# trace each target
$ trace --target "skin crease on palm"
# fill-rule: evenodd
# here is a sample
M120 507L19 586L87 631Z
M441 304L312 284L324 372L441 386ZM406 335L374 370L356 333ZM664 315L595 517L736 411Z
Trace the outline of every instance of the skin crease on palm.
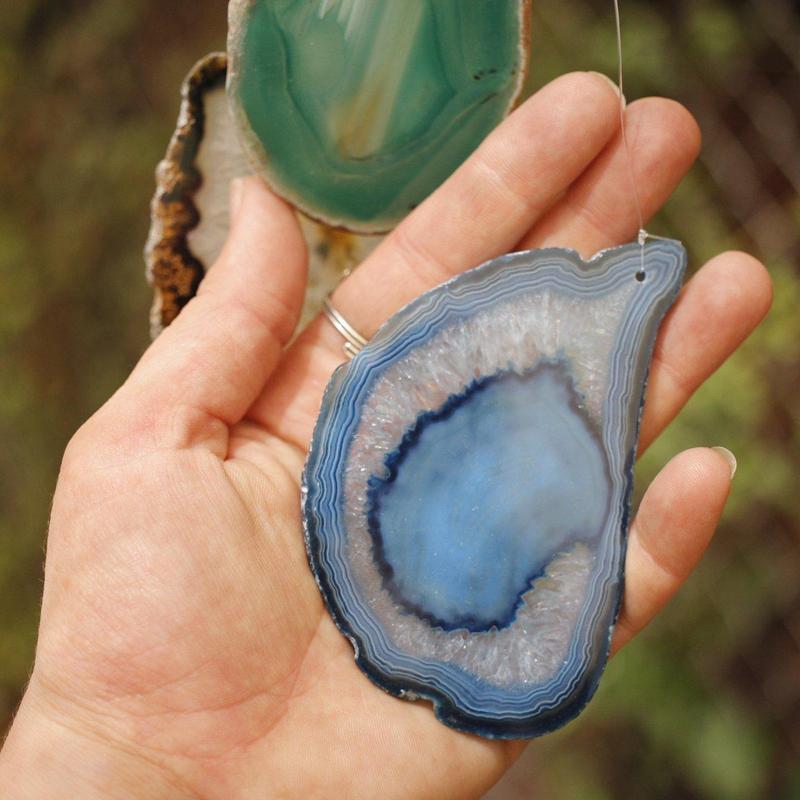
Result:
M488 741L454 732L436 721L428 704L396 701L375 687L354 665L352 649L327 616L305 558L299 507L299 477L324 386L342 360L342 340L325 319L317 319L293 341L305 286L306 253L293 213L257 179L247 179L234 187L232 231L223 254L177 322L153 344L122 388L77 433L66 452L52 510L40 636L31 682L0 759L0 795L4 798L203 798L209 800L296 798L464 799L481 797L520 753L524 744ZM619 128L618 95L604 77L583 72L559 78L520 106L446 184L415 211L335 293L336 307L367 336L404 303L457 272L520 247L572 246L585 256L635 237L637 221ZM721 452L702 447L675 456L647 489L631 531L624 602L613 645L615 652L648 623L687 578L713 534L730 488L731 466ZM757 325L771 304L770 279L761 264L743 253L725 253L708 262L689 282L660 330L640 442L646 448L697 389ZM625 109L634 168L646 217L660 209L700 151L699 130L687 111L672 101L646 98Z

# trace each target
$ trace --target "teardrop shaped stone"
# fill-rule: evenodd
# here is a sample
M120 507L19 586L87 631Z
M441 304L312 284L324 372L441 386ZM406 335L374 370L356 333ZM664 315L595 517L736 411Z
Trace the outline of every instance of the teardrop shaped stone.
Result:
M605 665L621 598L637 436L651 354L659 324L679 289L687 257L679 242L655 241L642 248L633 244L604 252L586 263L573 251L553 249L513 254L485 264L422 296L393 317L354 360L337 371L326 391L304 475L304 518L309 559L333 619L354 645L358 665L376 683L396 696L429 698L439 719L457 729L489 737L526 739L552 730L577 715L593 695Z

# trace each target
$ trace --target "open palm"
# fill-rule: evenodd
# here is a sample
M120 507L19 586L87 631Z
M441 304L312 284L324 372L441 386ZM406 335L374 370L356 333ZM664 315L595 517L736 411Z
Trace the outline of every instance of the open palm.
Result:
M326 614L306 561L300 514L300 474L324 386L343 358L341 339L325 319L317 319L292 343L305 289L305 248L293 213L257 179L248 179L235 190L232 233L223 254L177 322L151 347L124 386L78 433L67 451L53 509L40 640L32 683L7 747L13 757L29 747L28 720L47 718L54 741L77 737L93 752L91 776L104 797L237 798L479 798L511 763L522 745L487 741L451 731L436 721L428 704L400 702L379 691L355 666L351 648ZM404 303L452 275L509 250L550 245L572 246L585 255L632 238L638 226L619 129L618 96L599 75L575 74L555 81L521 106L441 189L403 222L336 292L337 307L367 336ZM701 447L675 457L649 488L630 534L625 601L614 644L618 648L649 621L688 575L712 534L730 488L730 465L721 453ZM762 266L744 254L728 253L707 264L688 284L663 327L656 351L641 438L645 447L760 320L769 305L770 283ZM626 113L645 214L659 209L694 160L700 143L696 126L684 108L653 98L630 105ZM82 796L65 777L62 797Z

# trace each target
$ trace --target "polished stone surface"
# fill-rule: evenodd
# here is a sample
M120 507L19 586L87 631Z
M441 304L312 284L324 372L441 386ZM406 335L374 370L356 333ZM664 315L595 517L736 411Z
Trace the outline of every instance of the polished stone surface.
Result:
M368 495L368 516L378 562L397 603L444 629L486 630L510 625L524 594L558 554L578 541L589 541L600 534L608 509L610 486L601 442L579 404L567 367L546 363L529 373L504 372L475 382L436 411L423 413L395 451L386 456L388 475L372 478Z
M304 515L310 562L334 620L355 646L358 664L376 683L397 696L432 699L437 716L449 726L493 738L531 737L552 730L577 715L594 692L603 669L620 601L636 442L650 356L659 323L677 293L685 265L685 253L679 243L660 241L646 244L643 275L641 250L636 244L609 251L586 263L571 251L554 249L509 255L467 273L412 303L389 321L355 360L339 369L327 389L304 477Z
M387 231L436 188L507 114L519 92L526 63L527 0L381 0L234 0L230 6L230 98L244 135L245 146L276 189L313 218L361 232Z
M201 279L221 254L230 230L230 187L233 179L253 174L253 170L244 152L228 102L225 86L227 59L224 53L213 53L197 63L186 78L177 125L166 154L157 171L157 188L151 206L151 226L146 247L148 277L155 290L151 329L154 339L174 320L196 292ZM321 310L325 299L346 274L361 264L383 238L379 235L356 234L317 222L298 212L297 217L307 244L309 264L305 298L299 328L304 328Z

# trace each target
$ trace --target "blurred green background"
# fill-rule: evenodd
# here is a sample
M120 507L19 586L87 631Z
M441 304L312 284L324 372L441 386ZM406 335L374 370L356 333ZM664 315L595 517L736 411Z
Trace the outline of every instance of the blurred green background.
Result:
M748 2L623 0L628 98L655 93L677 97L696 114L706 134L702 160L650 230L686 241L695 267L723 248L748 248L767 262L776 284L776 306L761 329L700 393L639 466L639 486L675 451L697 444L726 445L740 458L735 490L718 536L697 574L658 622L614 661L589 712L564 731L537 743L506 785L524 787L514 796L585 800L665 798L732 800L800 798L800 436L800 323L800 13L789 0L752 0ZM141 253L146 234L154 171L174 126L180 80L197 56L224 46L227 9L221 0L15 0L0 13L0 557L0 731L9 722L27 679L34 650L47 518L62 449L72 432L121 382L147 343L149 301ZM530 88L570 69L616 70L612 0L534 0L534 53Z

